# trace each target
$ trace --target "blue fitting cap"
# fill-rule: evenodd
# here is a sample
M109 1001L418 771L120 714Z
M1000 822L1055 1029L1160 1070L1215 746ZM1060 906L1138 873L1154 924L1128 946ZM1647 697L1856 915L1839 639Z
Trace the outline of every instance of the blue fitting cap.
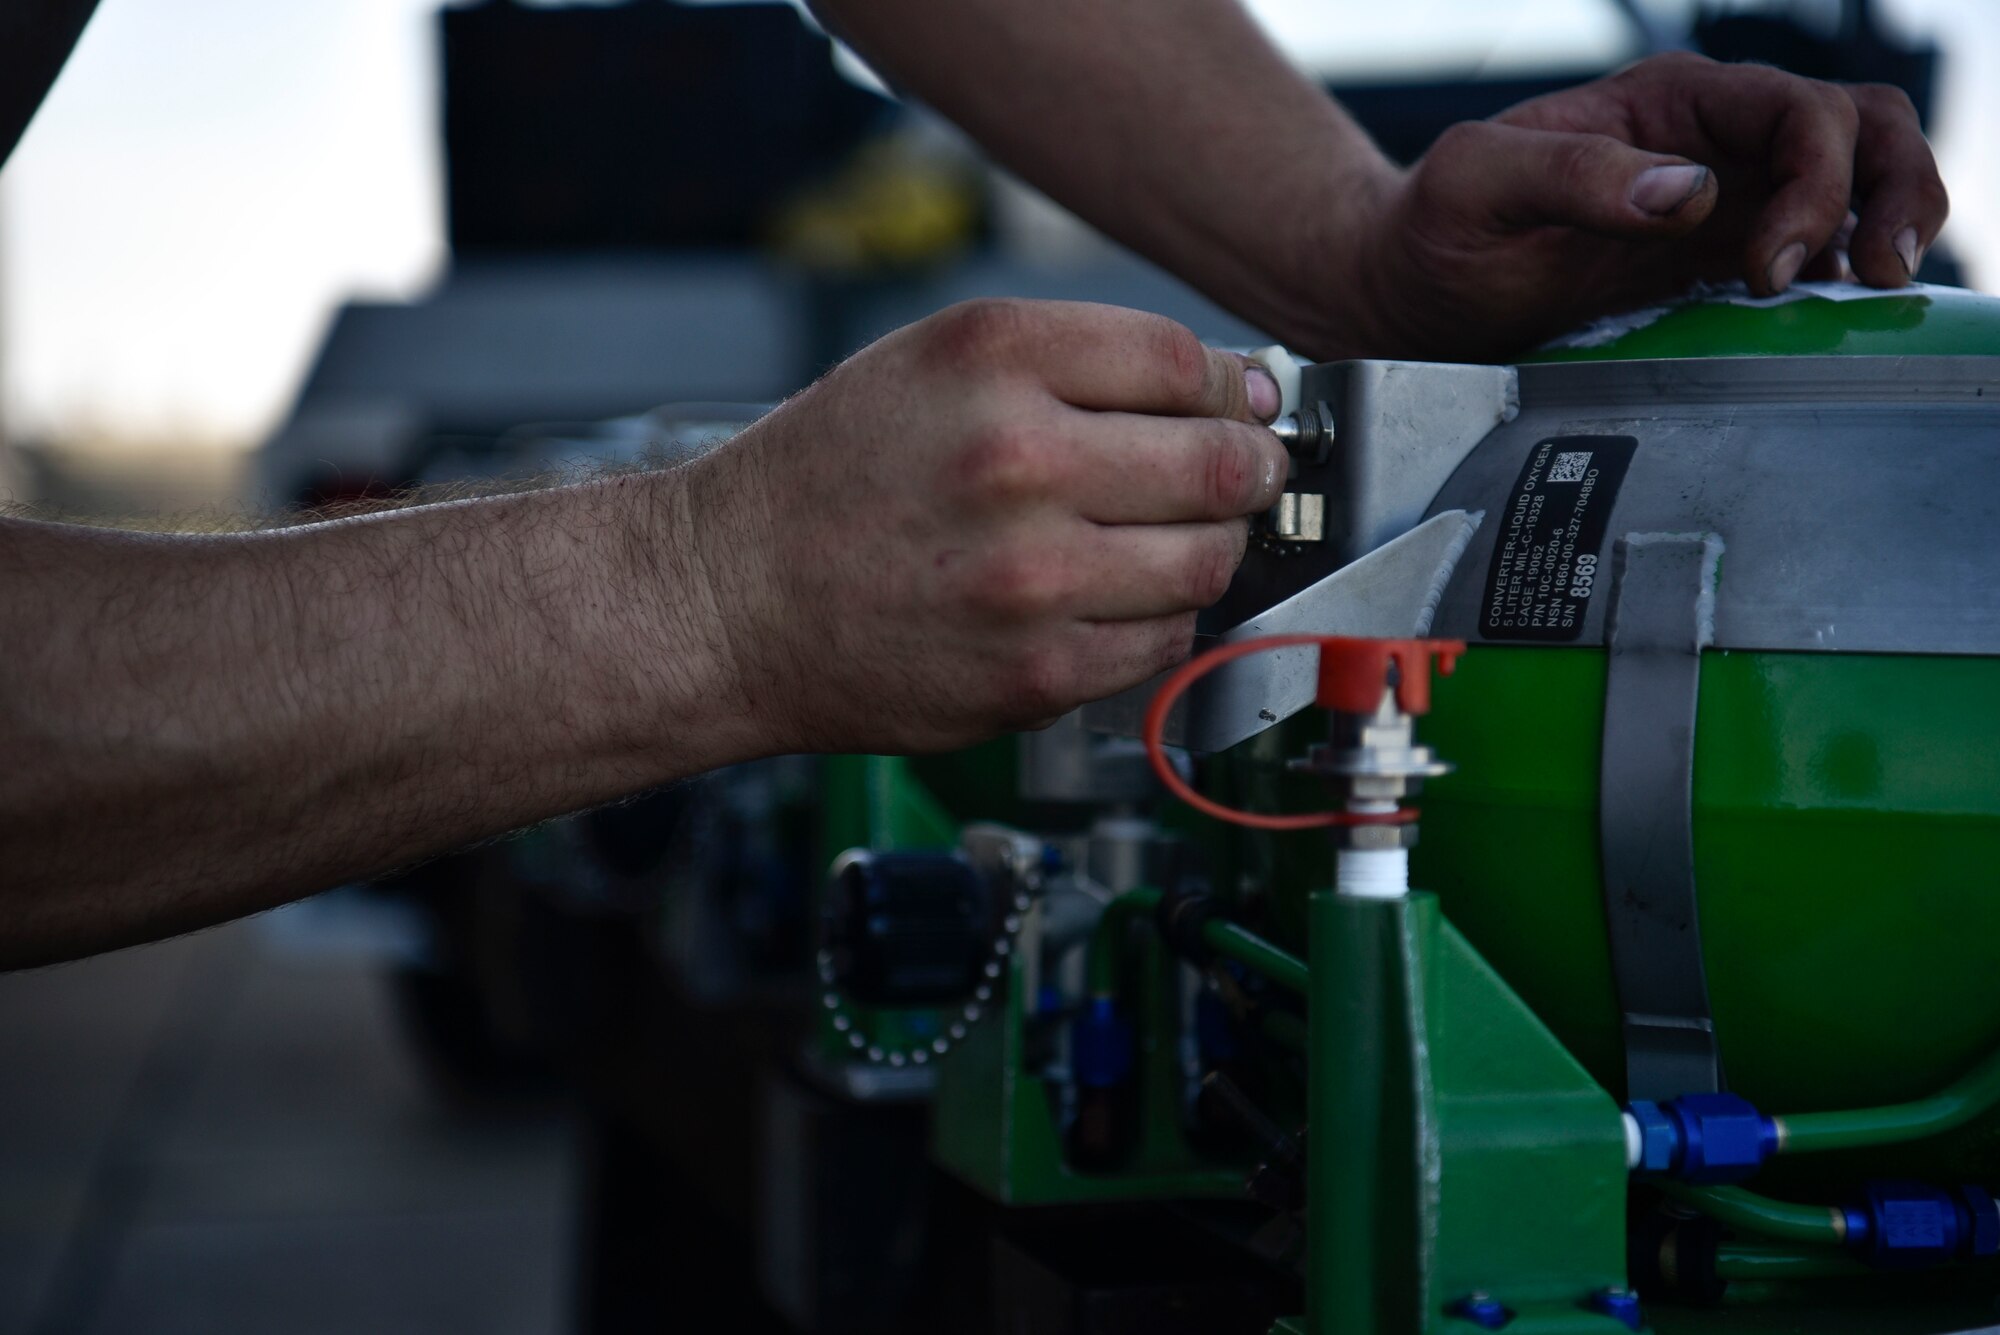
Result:
M1115 1000L1100 997L1090 999L1071 1023L1071 1066L1077 1086L1087 1089L1108 1089L1122 1084L1130 1077L1134 1063L1134 1038L1132 1028L1119 1012Z
M1684 1094L1662 1105L1638 1100L1627 1106L1641 1132L1641 1160L1637 1172L1651 1175L1672 1175L1691 1183L1722 1183L1740 1181L1752 1176L1777 1149L1777 1124L1740 1096L1726 1093Z
M1630 1330L1637 1331L1642 1330L1643 1320L1638 1295L1629 1289L1613 1288L1598 1291L1590 1296L1585 1305L1590 1310L1618 1320Z
M1950 1190L1915 1181L1887 1180L1868 1183L1863 1203L1846 1211L1850 1223L1846 1245L1880 1268L1915 1269L1961 1258L1993 1254L2000 1249L2000 1215L1990 1194L1977 1187L1965 1186ZM1863 1216L1863 1228L1854 1228L1854 1215Z
M1446 1314L1490 1330L1502 1329L1512 1318L1512 1313L1499 1301L1481 1292L1456 1300L1447 1307Z

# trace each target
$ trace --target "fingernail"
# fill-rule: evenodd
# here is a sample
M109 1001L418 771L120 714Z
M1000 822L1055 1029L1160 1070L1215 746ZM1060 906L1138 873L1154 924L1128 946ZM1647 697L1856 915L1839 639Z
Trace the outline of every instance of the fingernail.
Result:
M1277 415L1281 402L1281 390L1275 378L1263 365L1253 363L1246 366L1245 375L1248 403L1252 413L1258 420L1268 422Z
M1914 277L1921 261L1917 245L1917 235L1913 227L1906 227L1895 234L1893 241L1893 247L1904 267L1907 275Z
M1795 242L1780 251L1770 263L1768 277L1773 292L1781 292L1788 288L1804 263L1807 256L1806 245L1802 242Z
M1657 216L1668 216L1676 212L1703 187L1708 170L1698 164L1650 167L1635 178L1630 193L1630 201L1642 211Z

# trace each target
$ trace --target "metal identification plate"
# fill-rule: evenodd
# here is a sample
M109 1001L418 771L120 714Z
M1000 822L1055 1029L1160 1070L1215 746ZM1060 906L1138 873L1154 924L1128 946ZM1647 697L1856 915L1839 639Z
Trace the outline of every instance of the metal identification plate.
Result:
M1582 632L1590 598L1608 585L1600 565L1609 516L1638 444L1632 436L1555 436L1534 446L1501 512L1487 519L1497 530L1480 610L1480 633L1489 640L1575 641Z

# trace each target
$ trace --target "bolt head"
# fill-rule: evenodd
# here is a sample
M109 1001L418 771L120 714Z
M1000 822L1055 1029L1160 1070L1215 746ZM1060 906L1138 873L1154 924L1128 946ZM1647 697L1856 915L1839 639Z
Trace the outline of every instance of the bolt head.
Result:
M1637 1331L1642 1328L1643 1319L1637 1294L1622 1286L1613 1286L1592 1294L1585 1304L1589 1309L1619 1321L1630 1330Z
M1457 1300L1448 1306L1446 1314L1488 1330L1503 1329L1511 1320L1513 1314L1498 1300L1481 1291L1476 1291Z

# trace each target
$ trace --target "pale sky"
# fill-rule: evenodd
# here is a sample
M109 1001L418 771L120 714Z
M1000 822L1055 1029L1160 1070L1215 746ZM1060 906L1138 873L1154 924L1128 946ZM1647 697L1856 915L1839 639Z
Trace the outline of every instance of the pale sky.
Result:
M333 307L348 295L407 296L420 291L444 264L431 0L105 0L54 92L0 177L0 425L15 433L107 433L253 443L288 404ZM1627 37L1608 0L1398 0L1253 0L1253 6L1300 60L1350 74L1427 65L1471 72L1617 59ZM1968 254L1994 256L1993 279L2000 275L2000 5L1987 0L1887 0L1879 6L1894 25L1939 39L1948 53L1936 143L1954 196L1953 233ZM1687 0L1652 0L1655 10L1682 9Z

